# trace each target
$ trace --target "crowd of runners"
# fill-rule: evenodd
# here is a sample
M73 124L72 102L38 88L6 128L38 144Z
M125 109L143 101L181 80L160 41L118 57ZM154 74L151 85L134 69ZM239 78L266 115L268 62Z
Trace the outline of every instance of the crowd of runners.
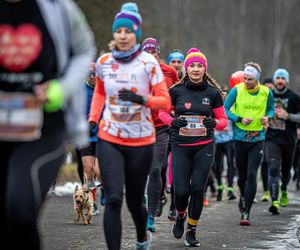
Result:
M269 203L268 208L272 215L279 215L281 207L288 206L288 185L292 177L297 180L297 188L300 189L300 96L289 88L289 72L283 68L274 69L273 77L261 81L262 69L257 62L249 62L233 73L226 84L221 85L208 72L208 60L201 48L190 48L185 54L178 47L169 52L166 62L160 58L161 47L158 38L142 39L142 18L135 3L125 3L115 16L112 26L113 39L109 51L93 61L95 54L93 36L78 7L72 2L56 5L51 1L7 1L0 2L0 41L4 60L0 61L0 140L1 184L5 194L1 199L1 211L4 215L5 235L14 247L26 246L31 249L40 249L37 221L38 215L49 188L55 179L63 158L65 133L76 149L81 180L93 192L94 204L94 215L98 213L96 198L96 180L101 183L101 204L105 206L103 217L103 225L108 248L112 250L121 249L122 227L121 211L124 197L133 219L136 231L136 249L149 249L153 232L159 234L155 222L161 215L168 196L171 200L167 219L175 222L170 230L175 239L184 238L185 246L201 246L196 234L203 207L208 205L208 189L216 201L235 200L240 211L240 226L250 226L251 210L256 197L258 172L260 166L264 192L260 200ZM19 46L29 46L14 53L10 48L12 41L19 41ZM46 10L56 12L56 18L48 18ZM23 189L22 198L14 190L21 185ZM26 42L26 36L31 36L31 42ZM70 20L64 19L66 12ZM226 169L226 183L223 177ZM89 137L84 135L89 130ZM59 33L58 26L64 36Z

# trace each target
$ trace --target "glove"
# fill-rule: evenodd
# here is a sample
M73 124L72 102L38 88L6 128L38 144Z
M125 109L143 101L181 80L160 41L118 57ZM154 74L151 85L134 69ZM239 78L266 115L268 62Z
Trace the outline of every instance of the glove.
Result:
M123 89L119 91L118 96L119 94L119 99L121 99L123 101L129 101L143 105L145 104L145 102L143 96L135 94L135 93L131 91L126 89Z
M62 108L64 101L64 97L63 90L61 86L57 80L51 80L49 84L49 86L47 90L47 96L48 100L44 105L44 109L47 113L51 113L56 112Z
M185 127L188 123L184 118L176 117L171 123L172 127L178 128Z
M207 129L212 129L216 127L216 121L211 117L206 117L203 122L203 124L206 128Z
M97 127L97 123L92 121L90 122L89 123L89 132L90 136L95 136L96 135Z

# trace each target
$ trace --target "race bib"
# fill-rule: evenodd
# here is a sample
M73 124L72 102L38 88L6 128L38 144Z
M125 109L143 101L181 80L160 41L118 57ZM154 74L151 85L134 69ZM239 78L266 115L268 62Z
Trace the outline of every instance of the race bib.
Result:
M31 141L39 139L41 136L41 129L43 122L43 111L41 105L33 94L25 93L12 93L0 92L0 140L9 141Z
M207 134L206 128L203 124L204 116L180 116L181 118L185 118L185 119L188 123L186 127L183 127L179 129L179 135L184 136L206 136Z
M121 122L125 123L130 122L139 122L142 120L141 113L142 106L138 104L133 103L129 101L122 101L117 99L113 97L110 97L109 102L110 109L111 113L111 121L117 122Z

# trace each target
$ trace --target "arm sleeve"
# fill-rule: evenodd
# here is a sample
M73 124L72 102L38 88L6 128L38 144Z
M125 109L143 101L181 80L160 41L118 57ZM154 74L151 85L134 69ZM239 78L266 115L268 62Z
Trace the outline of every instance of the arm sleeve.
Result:
M270 91L268 97L267 106L266 115L271 118L273 118L275 113L274 101L274 97L272 91Z
M102 112L104 107L106 96L104 85L101 79L97 76L96 80L96 84L92 99L92 101L89 116L89 122L92 121L98 123Z
M237 89L235 86L234 88L230 90L230 91L226 97L224 104L224 106L225 112L229 120L230 120L236 123L239 117L231 112L231 108L234 104L237 96Z
M170 109L166 111L162 110L159 111L158 115L161 121L165 123L167 125L171 127L172 126L171 124L174 119L175 118L170 115L171 111L175 108L172 106L169 108Z
M296 123L300 123L300 113L296 114L288 114L288 120L289 120Z
M218 121L216 125L216 129L219 130L221 130L225 128L228 124L228 119L225 112L224 107L225 106L221 106L217 108L214 108L213 111L214 115L215 113L215 120L217 120Z
M71 96L76 95L81 89L82 82L85 80L88 72L88 66L90 62L94 60L94 57L96 53L96 49L94 43L94 37L91 29L86 21L85 16L76 4L72 1L65 1L66 10L68 19L70 24L69 27L72 55L69 62L66 65L66 67L62 76L57 79L62 85L65 100L69 100Z
M297 113L289 113L288 116L288 120L289 120L296 123L300 123L300 99L299 95L295 94L294 102L293 104L295 107Z

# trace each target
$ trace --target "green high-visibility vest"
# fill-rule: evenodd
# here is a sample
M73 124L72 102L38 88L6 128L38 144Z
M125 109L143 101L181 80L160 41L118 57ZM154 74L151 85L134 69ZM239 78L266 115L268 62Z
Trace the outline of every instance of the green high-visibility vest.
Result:
M231 112L236 115L243 118L252 118L253 120L249 125L245 125L240 122L235 123L240 129L248 131L260 131L263 129L263 125L261 123L261 119L265 116L267 107L269 92L270 90L266 87L261 85L259 91L257 95L251 95L247 90L244 83L241 83L236 86L237 90L237 96L233 107Z

